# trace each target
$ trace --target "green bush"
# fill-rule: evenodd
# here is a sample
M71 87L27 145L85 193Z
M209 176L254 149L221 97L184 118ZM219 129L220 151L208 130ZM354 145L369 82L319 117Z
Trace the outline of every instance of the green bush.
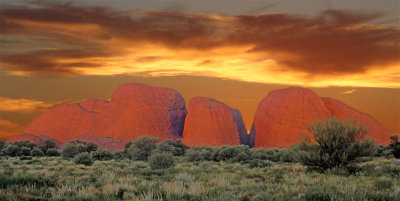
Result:
M175 156L180 156L184 155L186 151L189 147L182 143L180 139L168 139L162 142L157 145L157 151L159 152L170 153Z
M6 144L2 141L0 141L0 152L4 149L5 145Z
M396 135L390 137L391 141L391 142L388 146L395 158L400 158L400 142L398 140L398 136Z
M193 149L189 149L186 153L186 157L187 161L191 162L200 161L204 161L205 159L201 152L197 151Z
M351 119L342 120L335 117L321 121L317 120L308 130L313 134L314 142L307 135L299 147L299 151L296 159L303 164L309 167L322 169L323 170L336 167L344 167L352 164L358 162L360 158L370 156L374 152L373 141L364 138L368 131L366 127L362 125L358 126L356 121Z
M48 150L47 148L46 155L49 156L60 156L60 152L55 148L49 148Z
M237 146L224 146L214 149L213 155L213 159L216 161L223 161L238 162L242 160L246 160L250 158L250 151L247 145L239 145Z
M20 151L18 155L23 156L30 156L30 155L32 149L28 147L22 147L21 146Z
M185 155L187 160L187 161L191 162L198 161L202 161L207 160L205 161L210 161L213 159L213 155L214 149L210 147L204 146L198 146L200 147L195 147L188 149Z
M153 153L149 158L149 164L152 170L153 169L162 169L170 167L174 165L174 160L172 155L171 154L163 153Z
M77 154L81 153L88 152L88 145L86 142L79 140L75 140L66 144L64 148L62 149L61 153L62 157L67 158L74 158Z
M273 162L269 160L262 160L258 159L254 159L249 162L249 167L252 168L264 168L269 167L274 165L274 162Z
M138 138L130 143L129 142L130 146L129 146L126 151L129 155L131 159L136 160L148 160L146 159L150 156L154 149L156 149L157 145L155 144L159 141L157 140L159 139L147 136L142 136Z
M18 155L20 150L18 146L13 144L10 144L6 145L6 146L3 151L5 155L9 156L14 157Z
M98 149L98 145L94 143L91 142L87 144L87 151L90 153L96 151Z
M40 149L35 147L35 148L32 149L30 153L31 156L38 156L36 157L44 156L44 154L42 150L43 149Z
M97 150L91 153L93 159L96 160L104 161L108 160L112 160L114 157L114 155L112 151L101 149L97 149Z
M91 156L88 152L82 152L84 153L80 153L74 157L73 162L76 164L82 164L88 166L92 165L94 161L93 160Z
M46 139L42 142L44 143L39 147L43 150L43 153L46 153L48 149L57 148L56 146L57 146L56 140L55 142L53 139Z

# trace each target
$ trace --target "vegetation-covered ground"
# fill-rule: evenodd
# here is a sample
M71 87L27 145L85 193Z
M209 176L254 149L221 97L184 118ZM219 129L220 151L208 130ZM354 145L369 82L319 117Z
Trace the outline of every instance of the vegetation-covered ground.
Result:
M356 173L349 174L332 171L321 172L310 170L298 163L276 162L261 168L251 167L248 163L213 161L188 162L184 156L174 156L175 166L162 169L150 169L148 162L138 161L127 159L114 159L107 161L96 161L90 166L76 164L70 160L59 157L29 157L25 160L21 160L21 157L10 157L2 156L0 160L0 200L143 200L225 200L229 201L238 200L386 200L400 200L400 165L396 159L388 159L381 157L376 157L370 161L361 163Z

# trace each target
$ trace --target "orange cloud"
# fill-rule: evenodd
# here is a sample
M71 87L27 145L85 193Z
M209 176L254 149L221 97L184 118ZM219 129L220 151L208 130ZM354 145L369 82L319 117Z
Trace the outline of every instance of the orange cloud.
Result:
M347 94L346 95L354 93L354 92L358 90L352 89L349 90L347 90L343 92L343 94Z
M25 128L25 126L22 126L19 124L18 123L3 119L0 119L0 140L4 141L5 140L10 137L14 135L21 134Z
M355 86L400 87L398 80L399 54L398 33L400 29L397 25L371 24L370 22L379 18L380 14L328 10L315 17L300 16L285 14L271 14L228 16L203 14L193 14L170 12L120 12L107 8L77 7L70 4L41 4L36 6L2 7L0 14L0 33L5 37L25 43L22 39L30 41L32 45L27 48L17 48L15 43L2 42L5 51L0 57L1 70L14 74L28 76L72 76L81 74L98 75L131 74L148 76L197 75L254 82L305 85L312 86Z
M53 104L48 104L41 101L25 99L13 99L5 97L0 97L0 111L7 112L14 112L31 113L43 111L45 111L50 108L54 106ZM5 125L9 126L14 125L9 122L5 120L1 120L0 123L1 125Z

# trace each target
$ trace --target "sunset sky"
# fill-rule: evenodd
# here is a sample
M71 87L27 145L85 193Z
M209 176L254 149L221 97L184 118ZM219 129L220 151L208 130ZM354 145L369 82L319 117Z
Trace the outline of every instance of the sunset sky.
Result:
M310 88L320 95L336 98L372 116L389 129L400 134L400 6L398 0L351 0L341 1L301 0L262 1L250 0L168 0L147 1L129 0L53 1L32 1L2 0L0 6L0 139L23 132L25 126L36 116L57 104L77 102L89 98L109 99L117 86L124 83L133 82L178 89L188 103L193 96L203 96L215 98L241 111L248 130L259 102L269 91L295 85Z

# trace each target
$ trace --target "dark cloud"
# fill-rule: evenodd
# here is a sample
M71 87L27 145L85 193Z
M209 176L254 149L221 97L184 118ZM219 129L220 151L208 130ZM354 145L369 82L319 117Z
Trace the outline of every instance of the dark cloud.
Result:
M33 7L25 6L14 7L4 6L0 11L0 33L18 37L22 35L37 35L55 39L67 45L74 45L75 48L52 50L43 50L19 54L12 54L2 53L1 60L3 70L14 71L25 71L33 74L56 75L70 75L79 74L70 67L83 67L90 68L97 67L97 63L78 62L64 63L57 62L65 58L76 58L109 57L113 55L123 54L125 48L133 46L139 46L144 43L160 45L176 50L192 49L206 51L213 48L245 45L254 47L250 51L260 54L265 54L266 59L273 59L284 68L314 74L343 74L364 72L373 66L382 66L398 63L399 55L399 27L392 25L378 25L370 23L379 18L379 14L371 13L347 12L336 10L328 10L315 17L296 16L287 14L271 14L228 16L214 16L202 14L189 14L173 12L119 12L103 7L77 7L71 4L41 4ZM78 31L59 30L38 28L28 23L45 25L56 24L63 26L94 25L100 30L82 33ZM151 62L159 57L138 58L143 62ZM124 41L117 49L113 45L114 40Z

